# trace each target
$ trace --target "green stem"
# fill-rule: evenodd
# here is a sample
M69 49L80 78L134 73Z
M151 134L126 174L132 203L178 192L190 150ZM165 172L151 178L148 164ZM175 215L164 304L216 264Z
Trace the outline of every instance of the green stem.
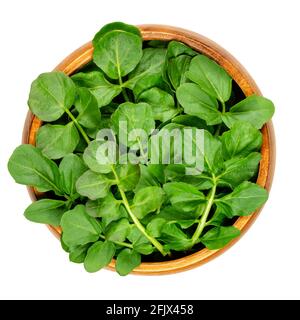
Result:
M118 245L123 246L128 248L133 249L133 245L129 244L130 243L115 241L111 241L114 243ZM106 240L105 236L101 235L100 234L100 238L104 239L105 240Z
M121 87L122 91L122 94L125 100L125 101L129 102L130 100L126 91L126 88L124 88L122 79L119 73L119 83Z
M197 241L201 235L206 225L206 222L208 218L210 211L214 201L214 199L216 192L216 181L214 177L214 185L209 194L208 195L207 204L202 215L196 230L192 237L192 245L194 245Z
M167 253L165 252L161 243L147 233L144 227L140 222L136 216L135 216L130 207L128 200L124 191L119 185L119 178L117 174L113 165L112 164L111 168L117 182L118 187L123 201L123 203L129 215L133 221L136 226L140 231L155 247L163 256L167 255Z
M78 122L74 116L70 111L69 109L66 109L66 112L73 122L77 128L80 132L84 139L87 143L88 145L90 142L90 140L88 136L81 126Z
M224 101L220 100L222 108L222 113L224 114L226 111L226 106Z

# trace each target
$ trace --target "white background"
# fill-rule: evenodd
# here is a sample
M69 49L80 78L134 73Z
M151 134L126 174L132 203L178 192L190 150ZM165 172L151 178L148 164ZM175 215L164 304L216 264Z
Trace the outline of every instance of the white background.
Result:
M72 0L22 1L11 0L0 2L0 92L1 114L0 137L1 144L0 161L0 197L1 201L0 254L0 298L5 299L225 299L275 299L300 298L300 221L299 198L299 125L300 109L299 101L300 85L300 36L299 1L286 0L282 1L253 0L249 1L231 0L224 1L158 0L82 1ZM250 72L266 97L272 99L277 107L274 119L277 142L277 154L276 173L270 198L262 213L250 230L238 243L223 255L203 266L188 272L161 277L128 276L123 278L112 272L104 270L96 274L87 274L82 266L69 263L67 255L61 250L59 243L44 226L27 222L23 216L23 211L30 202L25 187L15 184L6 169L7 160L15 147L20 143L22 128L27 110L26 104L30 83L39 73L50 70L68 54L92 38L94 33L106 23L119 20L132 24L154 23L174 25L198 32L214 40L234 55Z

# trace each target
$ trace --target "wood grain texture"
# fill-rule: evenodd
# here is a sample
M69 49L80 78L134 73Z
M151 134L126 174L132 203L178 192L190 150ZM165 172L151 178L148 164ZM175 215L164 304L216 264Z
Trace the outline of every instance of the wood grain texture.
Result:
M159 25L141 25L140 28L144 40L161 40L166 41L175 40L183 42L197 51L206 55L221 65L236 82L246 96L254 94L262 95L259 88L243 66L229 53L214 42L199 34L179 28L175 27ZM149 263L151 262L143 263L133 271L134 274L157 275L168 274L188 270L201 265L216 257L224 252L240 239L238 238L223 248L218 250L212 250L204 249L179 259L161 262ZM257 183L263 187L270 191L271 186L274 173L275 161L275 137L272 123L270 120L262 129L263 136L262 155ZM55 69L62 71L69 75L72 74L92 60L93 49L91 41L75 51L58 65ZM26 119L23 134L23 143L35 144L37 130L43 123L29 112ZM245 233L256 219L261 209L255 212L250 216L238 218L234 225L241 230L241 236ZM40 195L34 189L29 187L28 190L31 198L34 202ZM61 229L48 226L55 236L59 238L61 233ZM115 263L114 259L107 268L114 271Z

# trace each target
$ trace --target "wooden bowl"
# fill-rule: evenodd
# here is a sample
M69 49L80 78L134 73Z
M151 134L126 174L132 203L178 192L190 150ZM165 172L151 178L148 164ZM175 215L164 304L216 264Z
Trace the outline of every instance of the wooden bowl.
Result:
M184 43L199 52L204 54L212 59L222 66L235 81L246 96L254 94L261 95L261 92L251 77L242 65L228 52L212 41L196 33L175 27L158 25L144 25L139 26L144 40L161 40L165 41L176 40ZM187 270L203 264L223 253L239 239L235 239L229 244L223 248L218 250L213 250L203 249L197 252L175 260L160 262L144 262L132 272L135 274L154 275L168 274ZM261 186L270 191L274 171L275 159L275 140L273 126L270 120L261 130L263 135L262 154L257 182ZM91 41L75 51L60 63L55 69L62 71L69 75L72 74L92 60L93 49ZM27 116L23 133L23 143L28 144L35 144L36 136L37 131L41 125L41 121L30 112ZM244 234L256 219L261 209L249 216L239 217L235 223L234 226L241 230L241 234ZM35 201L39 195L33 188L27 187L32 200ZM54 235L59 238L61 233L60 228L56 228L49 226ZM114 270L115 266L114 259L107 268Z

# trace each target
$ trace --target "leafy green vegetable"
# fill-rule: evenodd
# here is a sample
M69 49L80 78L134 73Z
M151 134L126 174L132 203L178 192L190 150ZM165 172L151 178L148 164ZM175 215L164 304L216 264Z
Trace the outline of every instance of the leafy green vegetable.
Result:
M43 199L33 203L26 209L24 214L27 219L33 222L41 223L46 224L50 224L54 226L59 226L63 215L66 210L66 204L64 201L47 199Z
M109 241L101 242L103 241L98 241L93 244L89 249L85 258L84 263L85 270L89 272L96 272L108 265L111 261L115 253L115 247L113 243Z
M97 101L99 108L108 105L114 98L120 94L122 90L120 86L109 82L101 71L91 71L93 72L85 73L81 72L76 74L72 76L72 79L79 88L87 88L95 97ZM75 105L79 104L78 100ZM97 120L98 125L100 119Z
M37 146L42 152L46 156L51 159L59 159L70 153L74 151L79 142L79 135L77 130L73 122L71 122L65 126L63 125L54 125L48 124L41 127L38 132L36 142Z
M268 197L268 192L262 187L254 183L259 171L263 138L260 128L274 115L274 105L269 99L254 95L243 98L242 93L222 66L183 43L177 41L143 40L139 28L122 22L113 22L102 27L93 38L93 60L70 76L58 71L43 73L32 83L28 102L30 110L43 122L36 135L35 145L23 145L16 148L8 162L8 170L17 183L34 186L38 200L27 208L24 215L28 220L61 228L61 246L69 255L69 260L75 263L83 263L87 272L95 272L107 266L112 260L116 258L116 271L121 275L127 275L144 261L163 261L176 259L175 251L179 251L178 256L189 255L204 246L210 250L217 250L227 245L241 233L234 225L237 217L250 215L264 204Z
M124 276L128 274L136 267L141 264L141 257L139 253L138 253L134 250L127 249L123 249L118 255L117 257L116 264L116 271L117 271L119 275Z
M61 72L50 72L48 73L43 73L32 83L28 103L31 111L41 119L41 120L50 122L59 119L72 105L75 99L75 86L71 79L68 76Z
M97 37L93 40L94 50L93 59L97 66L101 68L110 78L115 79L120 79L132 71L140 61L142 57L142 41L141 37L135 34L124 31L117 30L113 30L104 34L100 39Z
M102 231L101 225L98 221L87 215L84 205L78 205L73 209L65 213L62 218L61 224L63 231L62 240L69 246L73 246L84 245L88 243L97 241Z
M232 240L240 235L240 231L236 228L232 226L228 226L230 227L215 227L206 233L201 239L201 241L208 249L213 250L219 249L223 247L228 244Z

